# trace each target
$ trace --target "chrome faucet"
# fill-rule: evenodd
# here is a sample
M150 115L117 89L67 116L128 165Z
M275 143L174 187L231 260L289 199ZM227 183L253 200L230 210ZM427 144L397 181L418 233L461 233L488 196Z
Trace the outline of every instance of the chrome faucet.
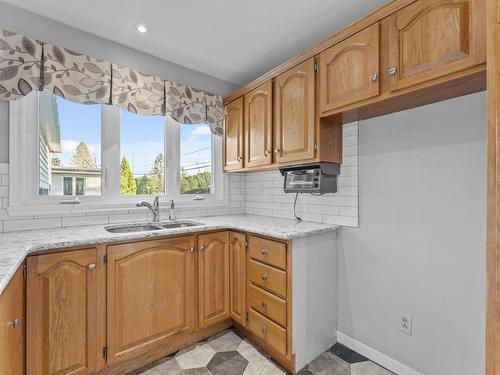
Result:
M153 216L153 222L159 222L160 220L159 195L154 200L152 205L149 203L145 201L141 201L136 204L137 207L146 207L152 212Z

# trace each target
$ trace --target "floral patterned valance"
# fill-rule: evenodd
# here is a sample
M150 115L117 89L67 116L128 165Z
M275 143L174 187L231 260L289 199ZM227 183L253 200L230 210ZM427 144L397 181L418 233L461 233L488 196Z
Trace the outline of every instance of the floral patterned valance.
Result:
M43 51L43 85L45 89L63 98L73 101L85 104L94 104L98 103L105 104L110 104L111 78L111 64L102 60L94 58L66 49L60 48L54 45L49 44L45 44Z
M0 100L13 100L24 96L35 90L45 89L65 99L84 104L113 104L132 112L145 115L162 115L167 114L180 123L191 124L208 123L214 135L223 135L223 101L221 96L210 93L173 81L145 74L133 69L114 64L73 51L0 29Z
M1 30L0 37L0 100L11 100L24 96L41 87L40 75L41 71L42 43L30 38L10 32L5 30Z
M113 92L112 97L112 103L125 109L131 112L146 115L160 115L165 113L165 95L164 93L165 89L163 81L157 77L143 74L136 70L112 64L112 74L113 78L112 83Z

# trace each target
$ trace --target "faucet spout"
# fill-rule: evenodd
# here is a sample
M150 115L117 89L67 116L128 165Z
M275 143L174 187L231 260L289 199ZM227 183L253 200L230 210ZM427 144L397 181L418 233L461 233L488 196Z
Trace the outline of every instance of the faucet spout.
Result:
M153 216L153 222L159 222L160 220L159 195L154 200L152 206L149 202L145 201L141 201L136 204L137 207L145 207L149 209L152 212Z

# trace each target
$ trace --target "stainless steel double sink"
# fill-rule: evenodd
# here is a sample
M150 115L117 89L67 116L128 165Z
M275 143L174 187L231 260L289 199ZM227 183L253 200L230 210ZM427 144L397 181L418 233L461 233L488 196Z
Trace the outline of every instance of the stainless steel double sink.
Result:
M180 228L200 226L205 225L202 223L191 221L176 221L174 222L146 223L123 224L119 225L113 225L105 226L104 229L111 233L132 233L162 230L175 229Z

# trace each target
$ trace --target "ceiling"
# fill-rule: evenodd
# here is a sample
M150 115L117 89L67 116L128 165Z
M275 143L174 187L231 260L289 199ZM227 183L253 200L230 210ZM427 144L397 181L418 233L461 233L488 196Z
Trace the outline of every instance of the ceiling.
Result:
M249 82L375 8L388 0L204 0L132 0L128 1L102 0L69 1L64 0L3 0L18 7L113 41L239 85ZM138 23L146 25L149 31L145 34L139 34L133 26Z

